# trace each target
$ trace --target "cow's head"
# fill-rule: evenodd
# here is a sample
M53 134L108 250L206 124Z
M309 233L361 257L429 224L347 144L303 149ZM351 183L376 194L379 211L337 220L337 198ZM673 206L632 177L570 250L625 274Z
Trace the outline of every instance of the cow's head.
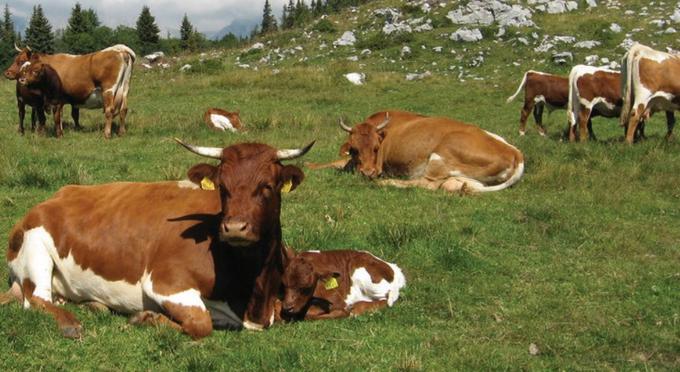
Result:
M314 294L316 288L319 281L324 281L341 276L338 272L317 272L310 261L303 256L297 256L290 261L282 277L282 285L284 289L284 297L282 303L282 312L292 315L301 313L310 302Z
M223 148L192 146L177 139L175 140L194 153L211 158L220 159L220 165L199 164L191 168L188 173L190 180L198 184L206 181L214 186L215 192L219 192L221 203L221 221L219 229L219 238L230 245L242 247L256 244L266 237L277 236L280 240L280 215L281 193L294 190L303 180L305 174L296 166L280 164L284 160L288 160L303 156L312 146L314 142L300 149L277 150L267 145L251 143L239 144Z
M17 75L16 79L21 85L26 86L34 85L40 83L44 78L46 71L48 65L41 62L35 58L33 58L24 64Z
M360 172L367 177L372 178L379 176L382 172L382 162L379 158L379 152L384 136L384 130L391 120L387 114L385 120L377 126L365 122L357 125L352 128L346 125L340 119L340 127L350 134L346 144L341 147L341 152L344 148L348 151L353 163Z
M17 47L15 43L14 47L19 53L15 58L12 64L4 71L4 75L7 79L12 80L17 80L19 73L26 63L30 61L34 54L30 47L26 47L22 49Z

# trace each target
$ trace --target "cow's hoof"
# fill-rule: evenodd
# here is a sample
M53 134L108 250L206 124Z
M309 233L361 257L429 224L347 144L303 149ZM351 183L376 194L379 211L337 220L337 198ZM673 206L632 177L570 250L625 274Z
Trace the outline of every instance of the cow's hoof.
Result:
M156 319L157 314L151 311L142 311L133 315L128 319L128 323L132 325L141 325L148 324L152 322Z
M262 331L264 330L264 326L259 324L248 321L244 321L243 323L243 327L248 330L255 331Z
M526 132L525 134L525 131L519 131L519 135L521 136L525 136Z
M119 128L118 133L119 136L124 136L126 133L126 129L122 128Z
M62 334L65 338L74 339L78 339L82 338L82 329L81 325L77 324L73 325L71 325L65 326L61 328Z

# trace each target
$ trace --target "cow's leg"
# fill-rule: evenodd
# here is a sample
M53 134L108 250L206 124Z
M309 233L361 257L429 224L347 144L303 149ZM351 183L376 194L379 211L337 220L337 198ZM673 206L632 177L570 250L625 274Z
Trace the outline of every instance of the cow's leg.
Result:
M588 133L590 140L594 141L598 140L597 139L593 130L592 125L592 118L589 117L588 120L587 127Z
M82 127L79 122L79 108L73 105L71 107L71 115L74 121L74 126L76 130L80 130L83 128Z
M638 126L640 122L643 118L642 118L644 111L644 105L640 104L638 106L631 109L630 116L629 120L626 126L626 142L629 144L633 144L635 138L635 134Z
M408 180L394 179L386 179L377 181L378 184L384 186L391 186L401 188L418 187L427 189L432 190L438 190L444 181L445 180L429 180L425 178L419 178L417 179Z
M30 306L47 313L53 316L57 323L64 337L68 338L77 339L81 338L82 328L79 322L72 313L55 305L51 302L33 294L32 289L36 287L29 279L24 281L23 289L24 297L28 299Z
M128 110L127 103L127 96L122 99L120 110L118 116L119 114L119 124L118 133L120 137L126 133L126 123L125 123Z
M537 126L538 126L539 134L542 136L546 136L547 132L542 122L542 117L544 109L545 103L541 102L535 105L533 112L534 119Z
M55 133L57 138L59 138L63 136L63 128L62 117L61 119L63 109L63 105L59 104L55 105L54 105L53 109L53 113L55 126Z
M7 292L0 294L0 305L5 305L14 301L18 301L19 303L23 303L24 301L23 293L20 285L16 282L12 282L10 285L10 289Z
M345 169L346 165L348 164L351 159L339 159L332 162L326 163L319 163L305 162L305 166L310 169L315 170L331 168L341 170Z
M588 122L590 119L591 109L585 107L581 107L577 120L578 125L579 129L579 141L584 142L588 140L588 135L587 130Z
M105 121L104 135L106 139L111 139L111 130L114 113L115 108L114 107L114 100L113 91L108 90L103 93Z
M357 316L362 314L366 312L374 311L378 310L387 306L387 300L380 300L378 301L361 301L356 303L352 305L351 312L351 316Z
M676 122L675 118L674 111L666 111L667 127L667 133L665 138L668 140L672 137L672 133Z
M22 136L24 133L24 128L25 108L25 104L19 100L17 100L18 113L19 117L18 131Z
M46 118L44 106L39 106L34 109L37 114L38 120L38 133L45 133L46 123Z
M534 101L526 98L525 99L524 105L521 111L520 119L519 134L520 136L524 136L526 132L526 123L529 115L532 111L534 106Z
M34 132L35 132L36 127L37 115L37 109L32 107L31 110L31 131Z

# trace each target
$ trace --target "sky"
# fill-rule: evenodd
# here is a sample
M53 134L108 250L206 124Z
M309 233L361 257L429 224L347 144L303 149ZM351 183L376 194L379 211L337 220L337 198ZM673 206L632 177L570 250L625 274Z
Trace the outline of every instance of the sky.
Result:
M27 24L34 5L41 4L53 30L65 27L72 8L78 1L84 9L93 8L97 13L101 22L105 25L112 27L119 25L134 26L143 6L149 6L163 37L169 31L173 33L179 29L183 15L186 13L190 21L199 31L209 36L234 22L241 23L245 22L253 24L251 28L260 23L265 0L91 0L48 0L38 1L16 0L0 1L0 5L8 4L12 13L16 17L25 18ZM283 5L288 0L269 0L275 15L280 16Z

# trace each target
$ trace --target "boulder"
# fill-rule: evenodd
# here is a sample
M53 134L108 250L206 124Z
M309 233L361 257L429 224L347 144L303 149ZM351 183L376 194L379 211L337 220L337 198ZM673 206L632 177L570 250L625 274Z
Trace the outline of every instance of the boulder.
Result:
M475 42L483 39L483 35L482 35L480 30L476 28L474 29L462 28L451 34L450 39L456 41Z

